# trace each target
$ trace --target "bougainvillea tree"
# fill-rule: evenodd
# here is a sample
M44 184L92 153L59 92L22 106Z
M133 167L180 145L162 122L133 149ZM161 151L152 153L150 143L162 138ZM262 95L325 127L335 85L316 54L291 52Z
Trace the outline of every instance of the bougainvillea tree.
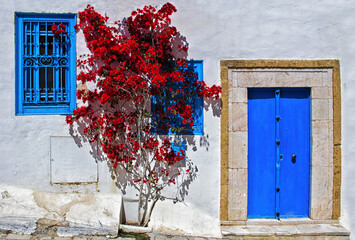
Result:
M88 87L77 90L79 105L72 115L66 117L66 122L71 125L79 124L84 125L82 132L91 142L97 142L105 156L108 164L112 169L120 168L124 170L131 185L137 189L139 198L138 207L138 224L146 225L150 218L152 209L157 201L163 198L162 191L165 187L175 184L179 178L190 178L193 170L188 164L184 166L175 164L185 159L185 153L183 149L176 151L172 149L169 137L158 135L161 131L172 134L179 134L184 128L194 125L193 109L189 104L188 97L193 89L195 95L202 97L210 97L219 98L221 88L217 86L207 87L203 81L197 81L193 74L186 70L187 43L178 39L179 34L176 28L171 25L170 15L177 10L171 3L166 3L158 10L150 5L132 12L130 16L121 21L109 24L108 17L104 17L94 10L89 4L86 9L78 14L80 22L76 25L76 29L83 32L90 54L86 54L78 60L78 66L81 71L77 80ZM174 118L174 127L169 122L169 118ZM176 121L180 121L180 127L176 127ZM155 105L151 108L152 99Z

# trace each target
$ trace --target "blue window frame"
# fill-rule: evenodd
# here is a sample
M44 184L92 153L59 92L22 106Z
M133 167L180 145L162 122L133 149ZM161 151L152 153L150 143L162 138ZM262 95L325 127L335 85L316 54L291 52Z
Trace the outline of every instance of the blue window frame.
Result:
M186 151L187 148L185 140L182 138L175 136L173 140L171 142L171 146L172 150L173 150L177 153L179 153L181 149L182 150ZM185 161L186 156L186 154L184 159Z
M152 112L152 126L153 132L162 135L169 135L175 132L179 135L204 135L203 110L203 97L198 97L195 87L191 86L187 92L185 90L185 98L188 103L192 108L193 112L193 119L194 123L193 127L188 124L180 124L181 120L178 115L168 114L166 119L159 119L159 116L155 113L156 105L158 100L156 96L152 96L152 104L151 108ZM192 60L188 62L188 68L182 68L181 71L189 74L188 80L192 83L194 81L203 81L203 60ZM168 129L163 129L162 125L163 126L169 124L171 127ZM171 91L162 94L171 97ZM168 113L165 109L169 106L163 106L165 112ZM164 104L168 105L169 101L164 102ZM179 131L173 131L172 129L179 129ZM172 88L176 88L178 87L173 85Z
M15 30L16 92L16 115L41 114L71 114L76 106L76 40L74 27L76 23L76 14L23 13L15 13ZM55 36L52 31L52 25L64 25L67 33Z

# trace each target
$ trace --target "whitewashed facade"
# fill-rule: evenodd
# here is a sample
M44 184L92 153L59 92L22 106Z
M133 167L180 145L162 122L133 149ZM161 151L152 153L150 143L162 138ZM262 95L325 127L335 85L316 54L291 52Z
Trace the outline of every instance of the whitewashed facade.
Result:
M0 0L1 5L0 14L1 43L0 54L0 189L0 228L29 233L36 230L36 222L47 223L51 221L59 223L61 235L70 235L73 228L80 233L89 227L91 232L109 231L114 232L120 220L121 198L122 195L127 219L135 218L127 214L134 209L135 192L129 191L123 196L113 182L105 164L101 162L97 164L85 145L79 149L70 133L64 115L27 115L19 116L15 114L15 28L14 24L15 12L56 13L76 13L84 9L88 3L94 6L95 10L110 17L111 22L130 16L130 12L147 4L159 7L166 2L157 0L147 1L138 0L76 1L16 0L10 1ZM209 85L216 84L221 86L221 60L260 60L264 59L283 60L313 60L332 59L340 61L341 113L341 181L340 224L353 233L355 232L355 181L353 156L355 155L355 104L355 69L352 65L355 61L355 3L351 1L329 1L302 0L296 2L287 0L261 1L230 0L220 1L206 0L177 0L172 2L178 10L172 17L172 23L187 40L189 44L189 58L203 60L205 82ZM221 151L221 123L220 112L215 112L210 108L204 112L204 136L195 136L196 149L187 148L187 154L198 168L197 178L191 183L184 203L174 203L168 199L158 203L149 226L157 230L172 229L180 233L195 235L221 237L221 231ZM78 55L88 52L81 32L76 35L76 51ZM77 171L68 172L72 167L73 162L68 151L81 161ZM176 189L170 188L168 194L174 195ZM77 181L86 182L85 184L69 184ZM67 162L67 168L56 162Z

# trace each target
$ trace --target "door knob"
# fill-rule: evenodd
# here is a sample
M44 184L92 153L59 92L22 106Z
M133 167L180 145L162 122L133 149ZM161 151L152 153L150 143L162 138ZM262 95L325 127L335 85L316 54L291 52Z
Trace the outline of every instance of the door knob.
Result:
M294 153L292 156L292 163L295 163L296 161L296 155Z

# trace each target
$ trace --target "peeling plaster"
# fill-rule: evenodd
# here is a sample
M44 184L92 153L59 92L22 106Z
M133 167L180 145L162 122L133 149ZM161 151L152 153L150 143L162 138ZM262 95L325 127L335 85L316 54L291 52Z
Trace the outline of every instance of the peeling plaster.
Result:
M48 231L54 234L69 236L81 234L106 234L117 233L120 221L120 213L122 202L121 196L117 194L86 194L64 193L57 193L38 191L10 186L4 186L0 185L0 192L2 197L0 199L0 229L29 234L36 232L42 233Z

